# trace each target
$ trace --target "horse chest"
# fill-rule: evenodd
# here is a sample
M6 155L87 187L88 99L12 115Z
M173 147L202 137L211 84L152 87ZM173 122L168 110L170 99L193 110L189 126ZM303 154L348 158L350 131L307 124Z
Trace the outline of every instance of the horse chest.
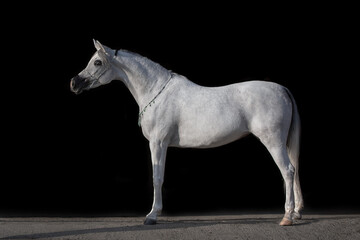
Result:
M142 132L145 138L149 140L154 139L160 140L169 139L169 135L172 135L173 124L172 120L171 113L166 111L161 107L157 107L153 106L151 110L149 109L143 117L141 123Z

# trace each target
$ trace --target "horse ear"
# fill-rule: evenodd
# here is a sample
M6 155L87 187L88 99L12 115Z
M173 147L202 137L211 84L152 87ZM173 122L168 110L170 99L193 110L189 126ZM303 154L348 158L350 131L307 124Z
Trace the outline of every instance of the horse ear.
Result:
M96 49L97 50L101 50L105 52L105 50L101 43L97 40L93 39L94 45Z
M99 51L99 50L107 55L110 55L110 48L106 47L106 46L101 44L98 40L93 39L94 44L95 48Z

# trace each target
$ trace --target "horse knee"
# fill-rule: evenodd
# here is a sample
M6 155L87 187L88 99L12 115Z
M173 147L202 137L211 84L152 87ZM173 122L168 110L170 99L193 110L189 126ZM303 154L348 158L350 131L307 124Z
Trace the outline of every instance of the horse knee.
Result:
M154 187L161 187L163 183L163 178L159 177L154 177L153 179L153 183Z

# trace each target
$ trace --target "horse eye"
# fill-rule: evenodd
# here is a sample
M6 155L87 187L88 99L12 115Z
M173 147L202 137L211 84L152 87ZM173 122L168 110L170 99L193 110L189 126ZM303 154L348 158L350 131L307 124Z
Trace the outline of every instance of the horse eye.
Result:
M94 63L95 66L101 66L102 65L102 61L100 60L95 60Z

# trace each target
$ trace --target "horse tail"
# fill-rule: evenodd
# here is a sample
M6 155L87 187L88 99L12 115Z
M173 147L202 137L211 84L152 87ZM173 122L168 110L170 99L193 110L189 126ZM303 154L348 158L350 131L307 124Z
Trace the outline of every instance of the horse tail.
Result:
M286 87L285 89L291 101L292 105L292 117L287 140L287 149L288 153L291 163L295 169L294 178L294 183L295 205L295 211L298 212L302 209L304 205L303 200L300 184L299 175L299 159L300 143L300 139L301 125L300 118L295 100L293 96L289 90Z

